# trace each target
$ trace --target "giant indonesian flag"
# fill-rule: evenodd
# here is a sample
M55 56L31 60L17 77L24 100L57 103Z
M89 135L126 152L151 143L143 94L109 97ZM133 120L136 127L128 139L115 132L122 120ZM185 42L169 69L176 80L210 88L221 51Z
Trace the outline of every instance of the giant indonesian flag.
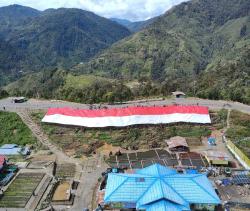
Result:
M148 124L163 124L180 122L193 123L203 123L201 124L211 123L209 112L207 107L197 106L166 106L164 107L138 107L116 108L109 109L89 110L83 110L67 108L50 108L45 116L42 120L42 122L69 125L89 127L122 127L131 125Z

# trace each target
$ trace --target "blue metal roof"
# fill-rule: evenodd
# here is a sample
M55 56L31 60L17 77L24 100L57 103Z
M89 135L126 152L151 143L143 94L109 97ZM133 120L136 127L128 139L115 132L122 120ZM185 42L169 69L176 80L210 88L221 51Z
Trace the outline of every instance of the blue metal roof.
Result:
M2 149L12 149L18 147L18 145L14 144L5 144L0 147Z
M206 176L202 174L178 174L175 170L156 164L155 164L146 168L136 171L136 174L119 174L109 173L108 178L107 185L104 199L105 203L114 202L135 203L137 209L143 207L150 211L159 210L157 211L174 210L190 210L189 206L191 203L198 204L220 204L220 200ZM169 207L176 207L173 209ZM158 207L165 207L164 209ZM169 206L166 210L165 208Z
M4 149L0 148L0 155L16 155L21 154L21 152L22 148L17 147L17 148L8 149Z
M178 172L175 170L167 167L161 166L163 165L155 164L157 165L152 165L148 167L141 169L137 170L136 173L137 174L139 174L151 176L159 177L175 174Z
M171 202L163 199L163 200L158 201L157 203L153 203L146 205L140 207L139 209L143 210L152 211L190 211L190 208L185 207Z
M4 145L0 147L0 155L19 155L19 154L23 155L27 155L30 151L29 147L19 147L18 145L14 144L4 144Z

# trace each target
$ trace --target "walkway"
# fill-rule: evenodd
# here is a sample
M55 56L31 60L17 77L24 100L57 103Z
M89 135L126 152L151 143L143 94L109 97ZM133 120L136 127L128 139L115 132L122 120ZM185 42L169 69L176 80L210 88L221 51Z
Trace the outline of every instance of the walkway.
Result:
M21 118L25 124L29 127L33 134L37 139L39 141L45 146L49 148L49 150L57 156L57 160L60 164L62 161L62 163L66 162L77 163L77 160L71 158L64 153L54 145L50 142L48 136L43 132L42 128L33 121L30 116L29 112L25 111L17 111L17 113Z

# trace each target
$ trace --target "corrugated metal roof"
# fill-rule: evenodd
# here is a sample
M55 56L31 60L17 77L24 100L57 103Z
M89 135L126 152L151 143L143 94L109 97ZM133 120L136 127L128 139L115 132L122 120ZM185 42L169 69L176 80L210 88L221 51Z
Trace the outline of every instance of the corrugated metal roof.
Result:
M137 201L137 207L139 207L142 205L148 204L162 199L166 199L180 205L184 206L189 207L189 203L182 198L175 190L164 181L159 179L157 179L154 183L148 190L148 191L143 194L141 198Z
M0 148L0 154L3 155L17 155L21 153L22 148L16 147L18 148L14 148L10 149L12 148L8 149L9 148L6 149Z
M176 174L177 173L176 170L172 169L173 168L168 168L161 165L155 164L157 165L152 165L150 166L136 171L136 174L139 174L151 176L160 177L170 175Z
M134 174L109 174L107 184L105 196L105 203L112 202L127 202L136 203L136 208L147 206L147 210L156 210L155 207L162 206L162 204L155 205L162 200L166 200L170 207L176 205L175 210L189 210L189 203L206 204L220 204L220 200L206 176L201 174L178 174L175 170L156 164L155 164L144 169L139 170ZM158 208L157 211L162 211L167 210ZM148 207L149 204L153 206Z
M227 154L223 152L219 151L204 151L203 155L204 154L209 160L226 160L226 161L230 160L230 156Z
M140 207L140 209L144 209L148 211L190 211L190 208L185 207L171 202L166 200L161 200L156 203L151 204Z
M5 144L0 147L2 149L10 149L18 147L18 145L14 144Z
M30 151L29 147L19 147L18 145L14 144L4 144L4 145L0 147L0 155L19 155L17 154L27 155Z
M182 146L188 147L188 145L185 138L184 137L176 136L174 137L173 137L168 140L166 140L167 144L168 144L169 148L173 148L177 147Z

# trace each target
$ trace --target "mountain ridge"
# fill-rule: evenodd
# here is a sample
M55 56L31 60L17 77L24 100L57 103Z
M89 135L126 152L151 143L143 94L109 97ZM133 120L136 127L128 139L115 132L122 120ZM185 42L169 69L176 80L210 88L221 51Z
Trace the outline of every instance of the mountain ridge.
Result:
M234 100L249 104L250 102L250 55L249 51L250 43L250 5L248 0L192 0L181 4L168 11L142 30L112 44L112 46L100 52L88 61L78 64L69 70L76 75L74 77L84 77L88 75L105 78L109 81L116 80L103 87L100 84L87 88L80 85L75 89L73 86L65 88L64 84L56 89L64 99L75 100L82 102L91 98L91 102L94 102L96 96L102 96L95 101L114 99L114 93L110 89L113 85L119 90L123 90L130 97L169 96L172 91L181 90L185 91L188 96L195 96L212 99L217 99ZM16 83L12 87L20 87L23 83ZM91 92L89 88L99 90L97 95L96 91ZM90 94L88 96L82 95L86 92ZM31 89L30 96L34 96ZM14 89L7 89L11 92ZM26 93L25 89L22 93Z
M220 64L228 64L236 62L235 55L241 55L241 52L248 52L247 50L250 45L250 5L248 0L195 0L186 2L172 8L154 22L144 29L125 39L116 43L99 55L87 63L74 67L76 73L89 74L89 73L104 77L113 78L120 78L124 80L131 80L143 78L147 78L159 83L166 84L168 93L177 89L186 90L186 92L204 97L212 98L213 92L219 90L220 97L230 98L227 89L228 85L238 89L244 94L249 102L250 88L247 86L250 77L244 77L245 82L235 86L229 75L222 77L225 81L229 80L232 84L214 84L214 90L210 90L209 86L204 90L194 92L193 83L203 84L204 77L202 76L207 72L211 72L219 74L215 69L219 69ZM248 70L248 76L250 76L249 69L247 61L241 61L246 70ZM215 93L215 99L219 94ZM244 71L239 73L245 75Z
M41 12L26 7L16 6L3 7L0 10L6 10L10 17L15 13L15 17L22 16L21 21L16 21L16 18L12 19L4 18L0 19L0 34L1 42L6 42L1 45L8 45L11 49L15 49L16 53L10 53L10 55L2 48L0 48L0 67L1 65L0 74L4 71L7 78L8 72L1 63L4 63L4 58L13 58L7 61L12 68L9 72L11 80L15 78L20 77L22 72L26 73L34 71L39 71L45 68L61 67L68 68L78 63L86 61L115 42L131 34L128 29L103 17L98 16L93 13L79 9L67 9L63 8ZM10 23L6 23L5 19L8 19ZM20 14L15 11L22 11ZM12 56L18 54L15 58Z

